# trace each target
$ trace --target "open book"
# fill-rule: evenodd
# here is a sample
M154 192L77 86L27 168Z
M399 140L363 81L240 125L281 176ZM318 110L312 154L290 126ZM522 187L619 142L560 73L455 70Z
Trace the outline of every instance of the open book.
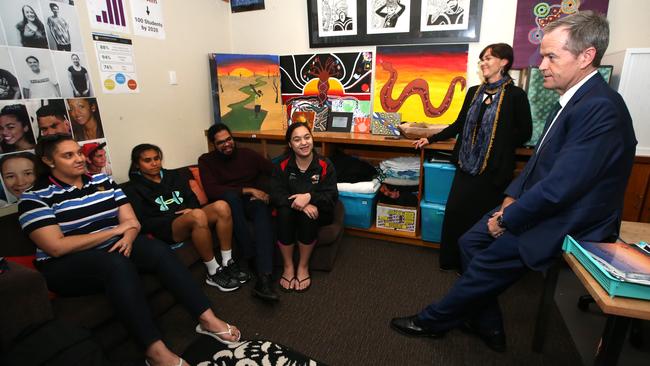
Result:
M615 278L622 281L646 285L650 285L650 245L644 243L634 244L628 244L621 242L610 243L580 242L579 245L588 252L595 261L596 261Z

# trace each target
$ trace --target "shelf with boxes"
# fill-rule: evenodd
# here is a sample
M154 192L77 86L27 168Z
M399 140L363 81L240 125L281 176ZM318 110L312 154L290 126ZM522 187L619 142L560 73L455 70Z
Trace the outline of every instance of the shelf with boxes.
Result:
M428 145L425 150L415 150L412 144L413 140L402 139L398 140L389 140L382 136L367 134L336 132L314 132L315 147L320 154L327 156L336 148L350 155L358 157L377 165L380 161L395 157L405 156L418 157L420 162L420 179L418 187L418 197L424 197L415 208L396 207L382 204L377 209L377 197L371 194L340 192L340 198L346 209L346 230L349 234L407 244L438 248L445 203L453 177L453 165L438 162L426 163L425 158L433 150L450 152L455 144L453 140ZM284 131L271 130L269 131L234 131L233 135L239 144L255 150L270 158L280 155L285 150ZM518 149L517 154L525 159L530 155L530 149ZM401 220L402 225L396 228L394 223ZM213 149L212 144L208 142L209 150ZM395 219L396 215L402 215L402 218ZM376 222L379 214L379 226ZM382 225L393 228L382 228ZM384 219L392 216L391 220Z

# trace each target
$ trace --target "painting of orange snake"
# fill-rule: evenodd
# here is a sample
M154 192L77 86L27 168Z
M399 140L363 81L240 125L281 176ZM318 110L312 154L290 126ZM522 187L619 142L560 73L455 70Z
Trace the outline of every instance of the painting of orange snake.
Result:
M402 121L413 122L423 122L437 124L450 124L455 120L461 108L466 90L467 56L468 45L419 45L403 47L377 47L376 71L373 106L373 112L396 112L401 113Z

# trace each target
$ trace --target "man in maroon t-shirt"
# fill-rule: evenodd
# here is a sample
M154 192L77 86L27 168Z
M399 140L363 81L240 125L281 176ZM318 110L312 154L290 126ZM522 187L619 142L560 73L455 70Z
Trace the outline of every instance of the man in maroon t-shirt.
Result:
M202 155L198 162L202 184L209 201L224 200L230 205L233 222L233 233L236 241L241 247L245 257L250 258L255 254L255 265L257 272L257 281L253 290L254 295L266 301L277 301L278 297L273 287L272 277L273 235L271 220L271 212L268 205L269 196L263 187L264 180L270 177L273 167L271 162L253 150L246 148L237 148L229 128L224 124L219 123L210 127L208 135L214 145L215 150ZM248 226L248 220L252 220L254 225L255 239L253 239Z

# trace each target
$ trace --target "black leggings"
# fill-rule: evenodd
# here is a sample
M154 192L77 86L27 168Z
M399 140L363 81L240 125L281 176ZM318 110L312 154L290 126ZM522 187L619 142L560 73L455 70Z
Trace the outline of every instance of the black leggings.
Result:
M80 296L105 292L120 319L124 322L141 345L147 347L162 337L154 323L146 298L144 289L138 272L155 274L165 288L169 290L179 302L183 304L196 319L211 306L209 301L187 269L179 260L168 245L156 239L151 239L140 234L134 241L130 259L115 251L110 253L105 250L86 250L38 262L37 267L43 274L50 290L62 296Z
M319 216L316 220L310 219L305 213L293 209L287 206L277 207L278 221L277 230L278 240L280 244L287 245L293 244L297 241L303 244L312 244L316 241L319 228L332 222L333 218L332 214L325 214L319 211Z

